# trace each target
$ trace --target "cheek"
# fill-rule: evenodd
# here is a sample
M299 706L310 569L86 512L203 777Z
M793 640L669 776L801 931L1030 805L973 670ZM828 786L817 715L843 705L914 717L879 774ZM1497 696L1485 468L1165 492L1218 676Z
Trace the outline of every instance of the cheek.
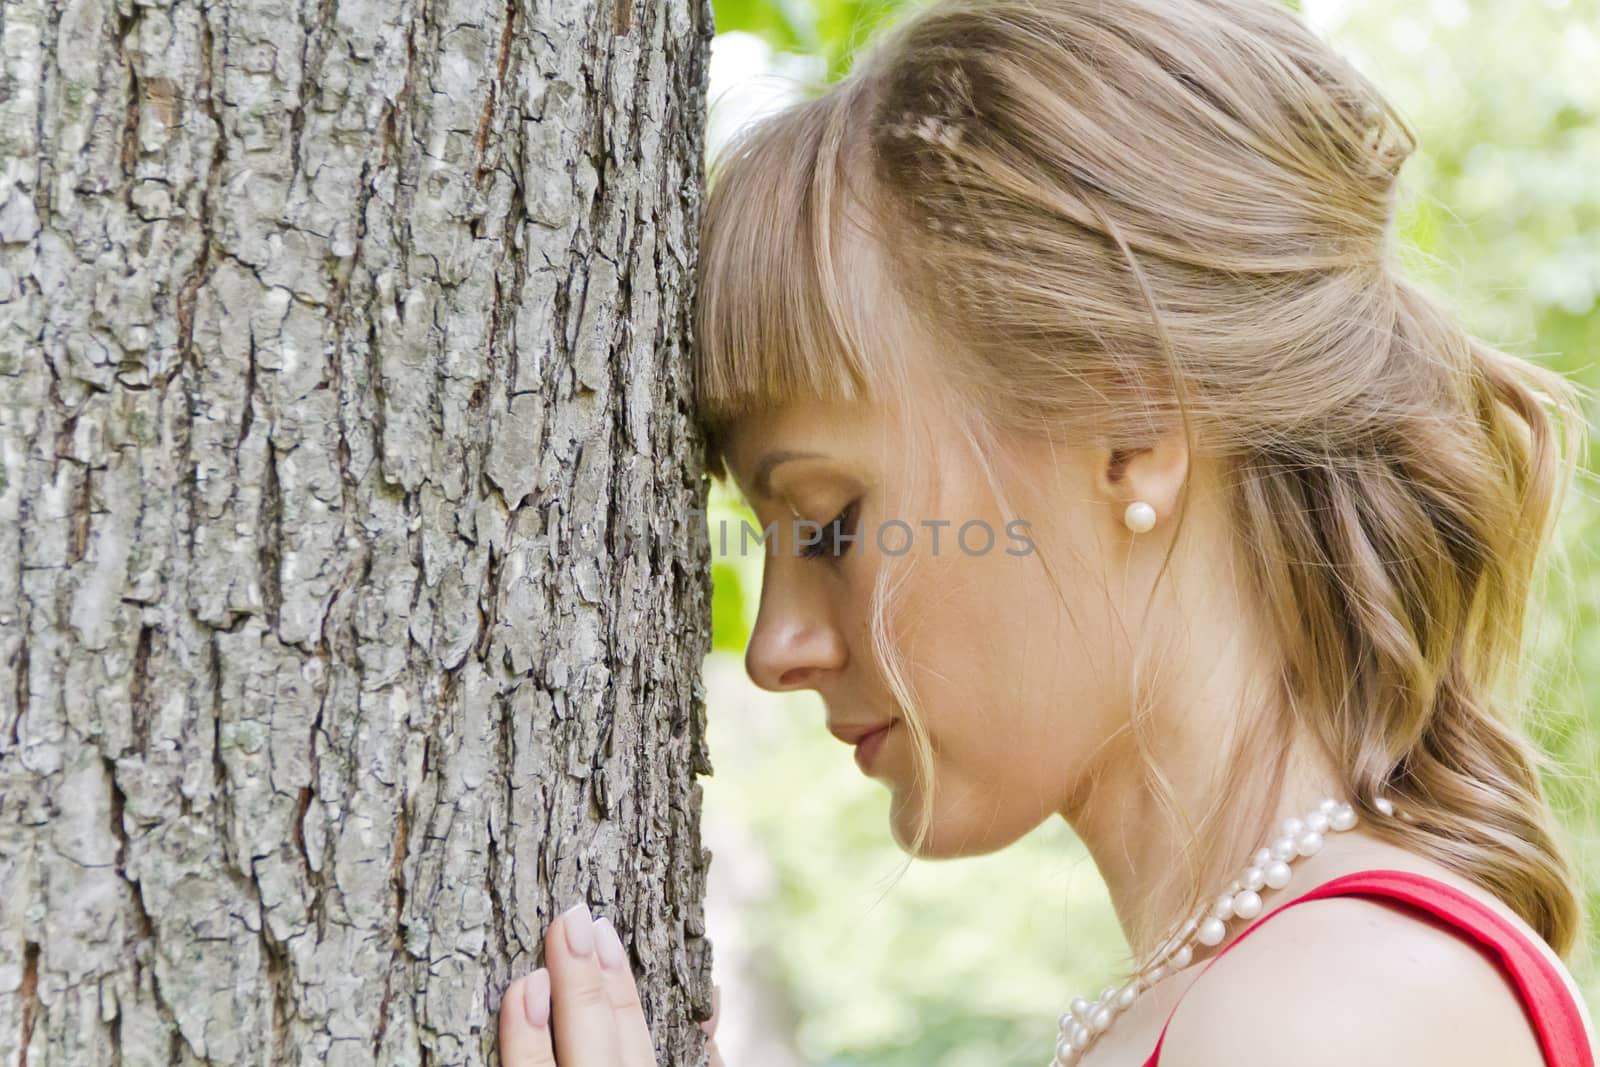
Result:
M985 555L920 556L901 588L890 629L902 652L933 755L932 824L927 848L932 856L980 853L1003 847L1064 807L1094 757L1118 722L1116 626L1104 593L1064 556L1049 556L1054 574L1047 573L1038 556L1008 556L1003 535ZM926 800L914 742L908 731L897 738L887 779L894 793L894 830L903 847L909 840ZM1066 584L1065 595L1056 594L1056 581Z
M924 558L906 587L896 627L912 669L915 691L935 748L937 765L984 774L1021 774L1031 780L1068 773L1074 758L1084 756L1114 727L1116 698L1116 624L1099 586L1058 596L1037 558L1005 555L1003 543L989 555ZM1056 563L1057 576L1078 584L1079 575Z

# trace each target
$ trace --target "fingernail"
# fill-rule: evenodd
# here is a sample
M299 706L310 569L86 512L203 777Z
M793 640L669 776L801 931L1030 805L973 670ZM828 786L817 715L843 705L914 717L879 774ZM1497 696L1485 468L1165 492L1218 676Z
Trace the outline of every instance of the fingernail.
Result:
M546 968L539 968L531 973L523 984L524 1008L529 1024L536 1028L542 1028L547 1024L550 1012L550 986L549 973Z
M561 916L569 949L574 956L587 957L594 952L594 941L593 922L585 903L579 902Z
M608 970L624 970L627 966L627 956L617 931L609 919L603 916L595 920L593 924L598 953L602 967Z

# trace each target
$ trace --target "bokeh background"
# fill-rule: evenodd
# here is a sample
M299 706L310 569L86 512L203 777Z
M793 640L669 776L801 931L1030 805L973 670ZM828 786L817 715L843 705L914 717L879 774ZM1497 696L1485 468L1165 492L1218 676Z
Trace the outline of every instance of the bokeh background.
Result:
M761 556L716 557L713 651L706 663L714 776L704 780L706 837L714 855L708 910L716 979L723 987L719 1044L730 1067L990 1067L1048 1060L1058 1013L1074 995L1090 995L1122 976L1125 948L1097 870L1059 818L998 855L911 865L889 838L887 790L858 772L848 749L827 734L816 694L769 694L752 686L741 663L760 592ZM1559 369L1592 390L1600 380L1600 0L1307 0L1298 7L1310 23L1388 92L1418 131L1422 146L1402 170L1401 222L1409 270L1442 288L1480 336ZM1591 453L1564 513L1557 552L1537 598L1529 635L1530 731L1562 765L1547 781L1582 865L1592 926L1600 926L1600 499ZM911 5L840 0L713 0L717 27L711 71L710 152L742 124L848 71L851 55L877 27L901 17ZM1594 1014L1600 1017L1600 940L1593 934L1572 965ZM720 485L714 491L709 523L754 518Z

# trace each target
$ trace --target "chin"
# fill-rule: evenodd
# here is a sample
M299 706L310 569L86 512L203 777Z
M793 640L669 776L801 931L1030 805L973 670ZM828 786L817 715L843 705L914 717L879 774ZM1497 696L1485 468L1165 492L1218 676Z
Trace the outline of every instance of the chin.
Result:
M969 806L964 812L952 813L945 810L945 805L936 799L928 831L920 848L913 851L912 846L920 815L920 798L909 791L895 791L889 818L893 838L902 851L919 859L948 859L986 855L1003 849L1022 837L1037 824L1012 826L999 812Z

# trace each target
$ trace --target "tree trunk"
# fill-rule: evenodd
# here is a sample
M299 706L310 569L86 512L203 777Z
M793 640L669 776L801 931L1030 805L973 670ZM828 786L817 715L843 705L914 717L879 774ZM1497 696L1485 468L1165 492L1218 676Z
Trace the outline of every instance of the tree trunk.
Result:
M542 933L555 914L580 898L615 920L630 948L663 1065L694 1062L710 1006L698 773L709 773L700 669L710 632L701 445L690 420L686 364L711 16L704 0L565 0L546 10L499 0L182 0L5 0L0 19L0 663L0 1061L6 1064L479 1064L495 1058L494 1018L503 985L542 962Z

